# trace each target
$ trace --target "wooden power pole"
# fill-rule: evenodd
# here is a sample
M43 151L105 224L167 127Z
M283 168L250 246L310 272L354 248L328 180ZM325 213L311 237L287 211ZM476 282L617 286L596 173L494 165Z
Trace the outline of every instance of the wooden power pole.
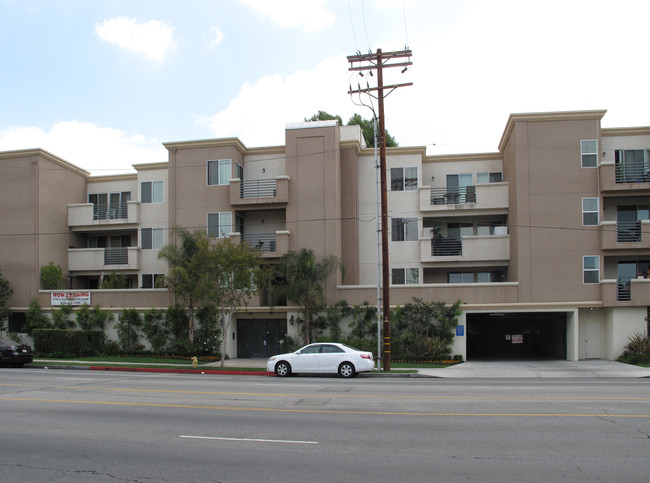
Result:
M391 358L390 317L390 307L389 286L390 282L389 269L388 226L386 149L384 110L384 98L398 87L411 86L411 82L407 83L388 85L383 85L383 69L391 67L403 67L403 73L412 63L410 59L412 50L407 50L383 53L379 48L376 53L360 54L346 57L350 64L349 71L377 71L377 87L358 88L357 90L350 89L349 94L364 93L378 100L379 137L380 157L381 212L382 283L383 340L384 338L383 354L384 370L390 370Z

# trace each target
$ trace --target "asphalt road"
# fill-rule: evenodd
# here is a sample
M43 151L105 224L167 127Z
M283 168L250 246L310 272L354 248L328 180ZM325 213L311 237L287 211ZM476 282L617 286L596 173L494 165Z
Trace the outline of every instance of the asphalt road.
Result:
M403 481L487 481L648 482L650 478L650 379L590 379L470 380L301 377L282 379L276 377L129 373L30 369L0 369L0 480L4 482L58 481L118 482L191 481L245 482L270 481Z

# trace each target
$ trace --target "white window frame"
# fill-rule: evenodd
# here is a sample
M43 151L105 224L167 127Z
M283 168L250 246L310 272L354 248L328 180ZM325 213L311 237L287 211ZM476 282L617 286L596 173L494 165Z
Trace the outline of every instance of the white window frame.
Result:
M156 288L156 282L161 278L165 279L164 278L164 274L154 273L155 274L149 273L151 274L141 274L141 288ZM149 278L151 282L151 287L145 287L145 277Z
M418 170L417 166L409 166L407 167L394 167L390 168L391 180L391 191L418 191L419 181ZM394 189L393 184L393 171L398 172L396 171L401 170L401 185L398 189ZM407 183L407 170L415 170L415 183ZM409 177L409 179L413 179L413 177Z
M402 228L401 239L397 238L400 231L395 231L393 223L391 222L391 241L395 242L410 241L418 241L419 237L419 222L418 218L393 218L392 220L401 220Z
M141 237L140 244L142 250L154 250L162 248L164 245L164 228L148 227L146 228L141 228ZM150 232L150 240L151 246L145 246L145 232Z
M503 180L503 173L501 172L480 172L478 173L477 174L477 184L486 184L491 183L502 182ZM500 180L498 181L494 181L493 182L492 177L496 175L500 175ZM487 181L483 180L482 182L481 178L484 178L487 177Z
M206 230L209 236L220 238L227 238L233 230L233 225L232 212L216 212L214 213L208 213L206 220ZM211 218L214 218L216 215L217 223L211 222ZM217 231L215 234L215 227Z
M414 268L393 268L391 274L392 284L397 285L416 285L420 283L420 271L418 267ZM396 273L401 273L404 283L395 282L395 277Z
M600 283L600 257L597 255L592 255L590 256L583 256L583 284L596 284ZM587 275L592 273L596 273L597 281L587 281ZM587 260L596 261L595 267L588 266Z
M208 160L206 163L206 181L208 186L219 186L228 185L232 176L232 159L219 159L217 160ZM215 163L216 168L212 168L213 163Z
M160 203L164 202L164 189L163 181L145 181L141 183L141 203ZM144 195L144 185L150 185L150 193L151 199L145 199Z
M582 197L582 226L599 226L599 197ZM596 219L595 223L585 223L585 216L590 214L596 214ZM596 205L594 209L589 209L585 206L586 202L593 201L595 200Z
M595 139L591 139L587 140L580 140L581 162L581 168L598 168L598 141ZM587 143L595 143L595 149L590 149L587 145Z

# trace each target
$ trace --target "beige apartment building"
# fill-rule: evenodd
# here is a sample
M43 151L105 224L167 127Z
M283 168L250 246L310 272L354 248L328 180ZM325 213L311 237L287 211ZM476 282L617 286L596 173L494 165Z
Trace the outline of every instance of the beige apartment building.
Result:
M650 293L650 128L601 129L602 110L510 115L496 153L428 157L423 146L387 149L391 305L404 305L416 297L429 301L462 302L462 312L452 352L468 359L617 359L632 333L646 331ZM35 297L47 312L64 300L99 305L116 313L129 306L138 309L165 308L174 302L173 295L159 285L167 266L157 258L158 249L171 241L171 227L206 230L214 236L237 238L259 248L263 259L271 264L288 251L308 247L319 256L336 255L344 261L346 272L333 277L326 288L329 303L345 300L350 304L377 303L377 188L374 150L365 147L358 126L339 126L333 121L287 124L284 146L249 148L236 138L164 143L170 155L166 163L134 165L135 174L95 176L41 149L0 152L0 191L5 209L0 214L0 267L12 286L10 329L20 330L29 301ZM270 307L264 292L237 313L229 335L229 357L267 357L277 352L279 340L286 334L297 334L297 307ZM40 290L40 267L51 261L62 266L69 287L62 291ZM126 275L131 289L99 290L100 282L114 273Z

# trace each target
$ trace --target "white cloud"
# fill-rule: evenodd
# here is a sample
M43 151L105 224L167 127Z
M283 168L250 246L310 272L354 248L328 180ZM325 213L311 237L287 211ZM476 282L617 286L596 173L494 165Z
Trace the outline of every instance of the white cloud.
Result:
M176 48L176 44L173 37L174 28L169 24L154 20L143 23L139 23L134 19L126 17L119 17L107 20L95 26L95 33L103 40L127 50L144 55L149 59L159 61Z
M168 161L167 150L155 139L147 139L141 135L129 135L122 130L97 126L95 124L75 121L55 123L48 132L36 127L13 127L0 133L0 151L38 148L42 148L63 159L95 174L114 174L132 171L132 164Z
M223 33L221 31L218 27L213 27L211 30L212 41L209 45L209 48L213 48L219 45L223 39L224 37Z
M248 147L275 145L281 145L285 143L284 132L287 123L300 122L321 110L340 115L345 123L354 112L359 112L365 117L372 117L368 109L354 106L347 94L349 86L349 78L346 58L342 56L323 61L310 71L300 71L287 76L278 74L266 75L254 83L245 83L238 94L225 109L213 116L200 119L200 123L209 125L216 137L238 136Z
M292 27L300 27L305 31L316 31L324 29L333 25L335 20L335 16L333 12L325 8L326 0L242 0L244 4L255 10L259 13L269 17L275 22L283 28Z

